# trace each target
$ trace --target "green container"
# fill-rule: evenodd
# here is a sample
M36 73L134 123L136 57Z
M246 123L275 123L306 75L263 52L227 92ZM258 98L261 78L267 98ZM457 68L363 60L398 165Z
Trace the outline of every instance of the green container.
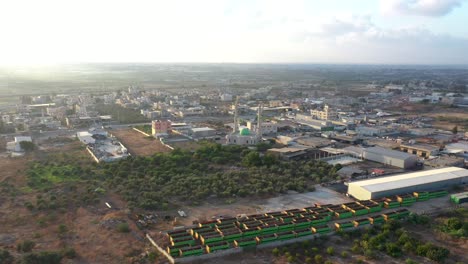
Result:
M295 238L296 235L295 234L293 231L289 231L291 232L287 232L277 233L278 240L286 240L290 239Z
M311 235L313 234L310 229L302 229L300 230L295 230L294 232L296 235L296 237L301 237Z
M230 248L230 247L229 243L225 242L217 242L219 243L214 243L206 245L207 252L210 253L215 252L220 250L224 250Z
M278 227L277 226L273 226L271 227L265 227L260 230L260 234L269 234L276 233L278 229Z
M263 236L257 237L257 240L258 244L262 243L266 243L275 241L279 238L277 238L276 234L271 234L267 236Z
M235 240L234 243L237 247L244 247L253 246L257 244L257 242L256 238L248 238L250 239L245 239Z
M242 234L242 238L251 237L255 237L259 235L260 235L260 231L258 230L253 230L249 231L244 231Z
M193 247L180 249L180 255L184 257L189 256L200 255L204 254L204 248L200 246L195 246L197 247Z
M172 241L172 246L176 247L180 247L191 246L195 245L196 241L192 239L188 239L190 240L176 240Z
M180 256L180 250L179 252L180 247L178 247L168 246L166 250L168 254L169 254L173 257L177 257Z
M381 206L375 206L373 207L369 207L369 211L370 213L379 212L383 209L382 208Z

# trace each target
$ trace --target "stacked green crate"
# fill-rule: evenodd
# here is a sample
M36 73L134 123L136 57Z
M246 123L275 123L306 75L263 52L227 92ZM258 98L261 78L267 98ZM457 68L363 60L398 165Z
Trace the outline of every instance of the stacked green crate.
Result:
M398 218L405 218L409 216L410 215L410 211L406 209L402 208L404 209L399 209L395 211L398 215Z
M354 227L354 223L350 221L346 221L348 222L335 223L335 226L337 230L343 230L348 229Z
M377 216L372 216L368 218L370 221L370 222L372 225L384 223L385 220L383 216L381 215L375 215Z
M168 246L166 249L167 253L173 257L177 257L180 256L180 251L178 250L182 247Z
M295 224L293 223L282 223L277 225L278 227L278 232L293 231L295 226Z
M234 241L234 245L237 247L242 247L255 246L257 243L256 237L250 237L248 238L242 238Z
M264 235L256 237L257 243L258 244L272 242L277 240L278 238L276 234L267 234L265 235Z
M349 218L353 216L353 213L351 211L345 210L339 210L335 211L335 214L338 219L342 219Z
M283 212L286 213L291 216L299 216L300 214L305 212L304 210L300 209L289 209L291 210L287 210Z
M429 200L429 192L414 192L413 195L414 196L416 197L417 201L425 201Z
M311 226L316 226L325 224L329 221L325 218L316 218L314 219L313 219L309 222L311 222Z
M259 236L261 233L262 232L258 229L253 229L251 230L244 230L242 233L242 238L247 238Z
M387 221L388 221L392 219L397 219L399 218L399 214L395 212L389 212L384 214L383 215L383 216L386 222Z
M369 213L371 213L380 212L382 209L383 208L379 205L376 205L372 206L368 206Z
M283 232L280 232L276 233L276 234L278 238L278 240L286 240L291 239L296 237L296 233L295 235L294 231L287 231Z
M242 232L226 232L222 234L223 238L223 241L226 241L231 242L235 240L236 239L241 238L243 234L242 233Z
M232 223L228 223L220 224L219 223L215 225L215 228L219 230L228 229L235 227L236 227L236 225L233 221Z
M394 208L400 207L400 202L399 202L396 200L392 200L388 199L388 200L384 202L384 207L389 209Z
M448 195L448 192L444 190L438 190L440 191L435 191L429 192L429 199L437 198L442 197Z
M451 201L456 204L462 204L468 202L468 192L462 192L464 193L459 193L451 195Z
M369 213L369 209L365 208L367 207L361 206L356 206L352 208L351 211L352 212L354 216L359 216L364 215Z
M210 227L214 228L217 223L218 225L218 221L216 220L212 220L210 221L202 222L197 225L200 227Z
M254 221L256 222L243 223L243 228L244 230L248 230L257 229L258 227L262 227L264 225L263 223L259 221Z
M189 231L191 230L183 229L181 230L171 230L166 232L167 237L176 236L183 234L191 233Z
M201 235L200 240L204 245L211 243L218 242L223 240L223 236L221 234L217 233L211 233L209 234L205 234Z
M190 228L190 233L194 238L198 239L199 233L210 232L212 232L216 230L212 227L208 226L202 226L204 227L199 227L191 229Z
M416 197L410 194L407 194L403 195L399 195L397 196L397 200L400 202L401 206L410 206L416 202Z
M370 200L370 201L374 202L379 205L381 206L379 207L384 207L384 203L386 200L386 198L376 198L378 199L374 199Z
M322 225L318 226L313 226L311 229L312 232L315 233L323 234L328 233L332 231L330 227L327 225Z
M205 247L199 246L195 246L191 247L187 247L179 249L180 255L180 256L184 257L188 256L201 255L205 253L204 248Z
M224 241L219 241L221 242L210 243L206 245L206 250L208 253L212 253L216 251L223 250L230 248L230 244L228 242Z
M285 223L293 222L291 221L295 218L292 216L287 216L285 217L280 217L280 220Z
M265 226L261 228L260 233L260 234L264 235L265 234L272 234L277 232L278 230L278 226L276 225L267 225L269 226Z
M357 219L353 221L354 226L358 227L359 226L368 225L370 224L370 220L366 218L362 218L364 219Z
M311 221L307 218L297 218L293 220L293 222L295 225L295 230L298 229L309 228L311 225Z
M310 231L312 230L308 228L304 229L297 229L293 232L296 234L296 237L299 237L311 235L314 234Z
M175 247L187 246L191 246L196 244L196 240L194 240L191 236L189 237L183 237L174 239L171 241L171 245Z

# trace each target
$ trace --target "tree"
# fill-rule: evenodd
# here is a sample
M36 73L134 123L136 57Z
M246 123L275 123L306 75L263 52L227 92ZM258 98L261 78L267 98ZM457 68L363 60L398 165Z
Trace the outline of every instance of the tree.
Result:
M332 247L328 247L326 251L328 253L326 254L333 255L334 253L334 248Z
M463 224L461 220L455 217L454 217L447 219L447 228L450 230L457 230L461 228L462 228Z
M0 263L5 264L12 264L14 262L14 258L13 257L9 252L9 251L2 249L0 249Z
M323 257L320 255L315 255L314 260L315 258L315 262L318 264L321 264L323 261Z
M453 134L457 134L458 132L458 126L454 126L452 129L452 132Z
M27 141L20 141L20 145L21 149L22 149L27 152L32 151L35 149L35 144L31 142Z
M262 163L262 161L260 157L258 152L254 151L250 151L242 160L242 164L247 167L253 167L260 166Z
M385 245L387 254L391 256L396 258L397 257L401 256L401 250L399 246L397 244L393 243L388 243Z

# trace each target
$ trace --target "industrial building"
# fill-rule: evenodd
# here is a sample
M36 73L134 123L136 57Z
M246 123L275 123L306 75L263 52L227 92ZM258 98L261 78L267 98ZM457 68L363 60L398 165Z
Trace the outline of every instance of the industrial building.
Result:
M402 194L419 191L427 191L441 189L457 185L462 185L468 183L468 170L466 169L455 167L446 167L448 168L437 169L403 174L360 181L352 182L348 183L348 194L357 199L361 200L365 200L389 196L398 194Z
M364 149L363 156L364 159L377 162L388 165L405 169L415 167L418 161L418 157L414 155L402 152L384 148L380 147L372 147Z
M400 148L401 151L413 154L423 158L429 158L430 156L434 156L438 154L439 152L439 147L434 146L426 144L402 144L401 143Z

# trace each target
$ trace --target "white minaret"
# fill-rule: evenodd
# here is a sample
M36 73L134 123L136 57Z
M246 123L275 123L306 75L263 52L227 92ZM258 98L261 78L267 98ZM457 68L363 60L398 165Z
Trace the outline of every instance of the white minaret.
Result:
M260 141L262 137L262 111L263 105L261 102L258 107L257 125L257 137L259 140Z
M234 108L234 129L233 133L237 133L239 132L238 121L238 101L239 97L237 96L235 101Z

